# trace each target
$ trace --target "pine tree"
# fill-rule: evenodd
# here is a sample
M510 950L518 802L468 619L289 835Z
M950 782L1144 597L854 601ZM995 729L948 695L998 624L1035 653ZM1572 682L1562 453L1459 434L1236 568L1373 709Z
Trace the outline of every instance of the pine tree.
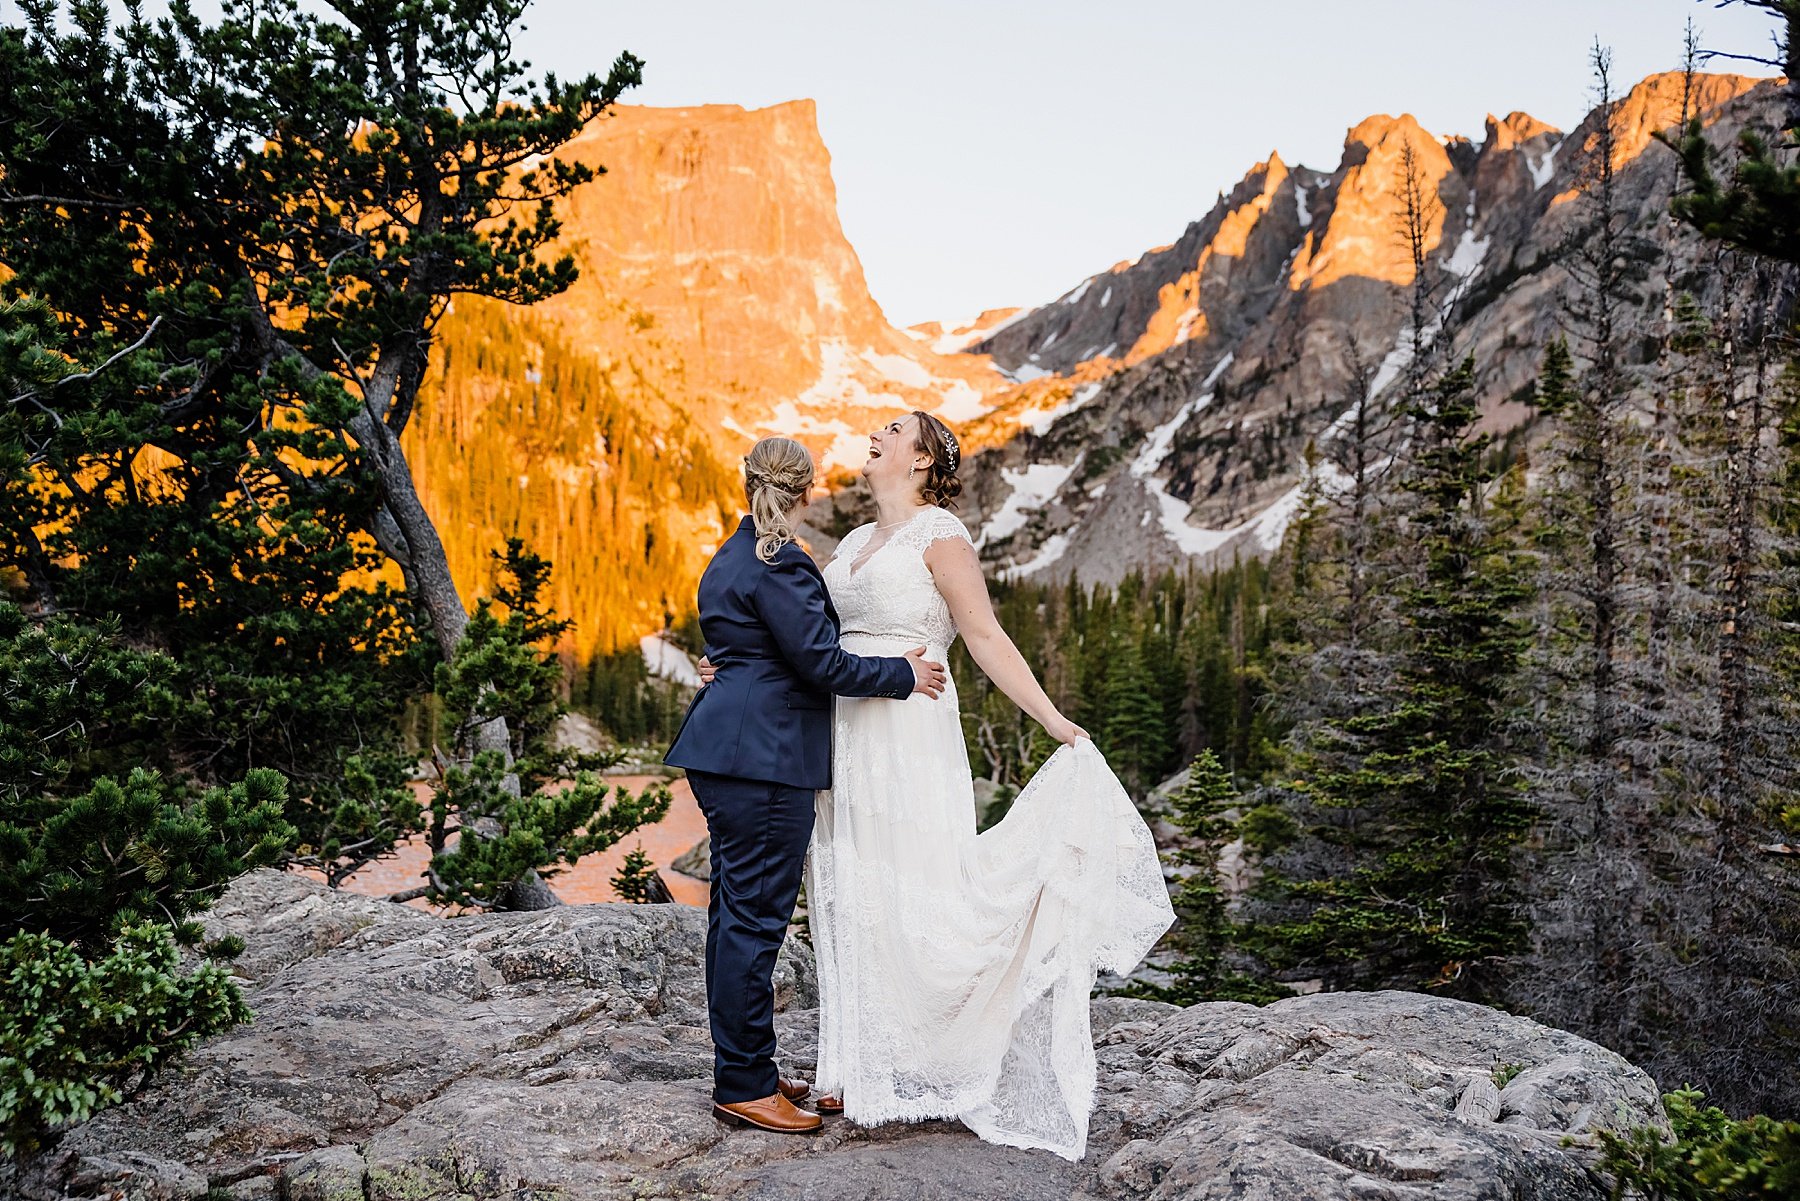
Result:
M1509 860L1531 817L1501 731L1504 698L1518 668L1524 636L1511 614L1525 594L1512 547L1495 534L1482 506L1492 470L1484 465L1489 439L1471 435L1479 412L1472 397L1473 363L1467 360L1436 385L1429 400L1410 414L1420 439L1400 486L1414 499L1407 518L1423 559L1421 576L1402 585L1400 673L1369 710L1316 733L1300 759L1301 788L1314 805L1361 815L1325 835L1350 854L1348 868L1316 879L1287 881L1303 912L1269 929L1268 943L1289 967L1317 969L1335 986L1441 987L1463 995L1492 995L1494 969L1520 946L1524 933Z
M197 1040L249 1018L239 987L219 960L239 953L244 943L234 938L205 943L197 918L237 875L279 860L293 832L281 820L285 781L274 771L257 768L232 785L200 789L154 764L161 762L160 719L177 701L167 684L176 671L166 656L120 645L115 624L90 625L64 613L33 621L17 605L0 600L0 906L0 1152L12 1157L34 1154L67 1125L116 1100ZM179 947L199 948L207 958L195 967L181 964Z
M1195 757L1182 788L1170 798L1173 822L1190 840L1188 845L1167 855L1186 872L1176 893L1177 924L1168 940L1181 957L1169 968L1175 982L1157 992L1157 997L1183 1004L1220 1000L1262 1003L1286 993L1227 967L1226 955L1241 933L1221 884L1219 865L1222 851L1237 837L1240 797L1230 774L1210 749Z
M1704 961L1702 1011L1729 1017L1731 1029L1713 1045L1705 1073L1722 1073L1732 1085L1708 1090L1729 1096L1791 1032L1792 1007L1771 1000L1800 988L1800 958L1793 950L1800 931L1800 874L1777 840L1792 815L1792 800L1800 783L1792 752L1800 731L1800 703L1781 667L1794 661L1800 633L1769 618L1791 602L1793 580L1778 574L1796 553L1786 509L1769 485L1794 469L1771 462L1768 450L1800 396L1787 331L1790 319L1775 299L1793 288L1793 267L1761 259L1751 264L1729 324L1718 446L1714 572L1709 580L1713 699L1699 800L1712 826L1690 851L1692 870L1687 884L1704 898L1704 935L1712 952Z
M1800 726L1790 674L1800 637L1784 615L1793 592L1792 445L1781 429L1791 411L1793 270L1800 265L1800 168L1791 160L1792 136L1800 127L1800 4L1792 0L1730 0L1768 14L1776 25L1776 56L1734 55L1784 70L1782 138L1746 129L1733 149L1710 145L1701 116L1692 112L1676 145L1683 174L1670 213L1711 243L1697 265L1717 286L1700 300L1667 293L1658 374L1671 382L1653 420L1651 542L1674 569L1652 574L1644 695L1652 731L1658 809L1646 829L1651 895L1637 942L1644 964L1630 987L1641 998L1646 1036L1627 1049L1661 1078L1694 1081L1733 1108L1793 1106L1792 1081L1765 1068L1792 1040L1792 1010L1770 1000L1800 988L1800 960L1792 951L1800 924L1800 860L1785 853L1784 820L1796 788L1793 748ZM1689 75L1697 58L1689 33Z
M0 575L12 581L32 613L106 613L127 642L161 648L168 669L156 751L159 765L201 784L230 784L256 767L277 769L287 780L284 818L295 828L297 858L337 882L416 827L419 809L405 780L411 765L397 726L407 699L428 683L402 601L382 583L357 579L378 567L378 555L357 540L357 518L349 492L313 506L294 506L279 491L261 488L268 462L299 449L285 434L245 443L219 438L214 428L177 429L137 392L164 362L149 346L118 346L111 335L79 339L39 300L0 301L0 379L11 402L0 413ZM191 448L192 461L147 468L164 444Z
M176 703L166 686L173 669L166 657L120 646L113 628L89 626L62 614L37 625L10 601L0 603L0 786L0 934L33 929L91 950L103 945L118 925L149 920L169 923L183 944L196 945L202 932L194 919L239 874L279 860L292 833L280 818L285 782L277 772L259 768L231 786L200 790L156 767L159 717Z
M616 762L616 755L555 747L552 738L553 726L566 709L560 697L564 669L552 646L568 624L549 610L544 595L551 573L550 565L511 538L504 553L495 552L496 576L492 598L481 599L452 661L438 666L435 690L443 705L443 739L450 752L436 754L427 839L433 853L426 884L396 895L396 900L417 897L478 908L516 908L510 897L519 880L557 873L587 855L608 849L633 830L664 818L672 797L666 787L653 784L635 795L623 786L610 786L595 772ZM506 755L476 746L477 733L501 717L513 740ZM554 782L573 778L569 788L552 789Z
M211 572L227 573L254 549L283 574L300 578L322 542L331 572L291 608L395 606L379 589L358 603L343 584L375 547L403 580L413 625L450 661L471 621L403 449L435 333L453 294L528 304L566 290L576 275L571 257L539 259L559 230L552 205L593 173L553 154L640 78L640 61L622 54L605 78L530 80L510 52L523 0L448 6L416 0L385 7L226 0L215 24L180 6L157 22L130 8L116 30L103 3L31 4L22 27L0 29L0 157L0 259L10 294L37 293L63 318L84 359L128 347L145 352L134 374L116 373L114 396L60 421L65 446L82 433L115 445L63 450L61 461L40 463L85 551L131 567L111 578L180 574L190 597L207 598L211 580L188 561L191 547L220 550ZM322 817L321 841L338 849L388 840L397 789L392 763L339 763L339 800L353 801L346 830ZM222 547L206 526L183 525L168 543L134 536L169 528L145 520L137 452L153 446L185 503L239 545ZM472 746L500 757L504 790L520 796L505 719L495 713L475 733ZM550 903L536 878L519 882L509 904ZM147 621L167 619L184 595L175 588L148 593L168 606ZM105 489L83 484L84 469L97 464L111 480ZM325 697L315 715L345 711L344 698Z
M1259 559L1207 571L1165 572L1152 583L1133 572L1116 587L1009 583L997 587L996 608L1006 629L1021 629L1052 700L1093 731L1102 750L1128 758L1134 778L1145 788L1174 773L1182 762L1208 747L1250 776L1267 769L1280 734L1279 717L1266 703L1270 686L1267 663L1275 623L1267 600L1270 567ZM1006 788L1019 787L1056 748L1039 727L993 688L959 644L951 649L951 666L957 680L972 770Z
M1592 884L1590 960L1595 968L1588 1028L1618 1046L1630 1021L1616 999L1636 972L1631 962L1636 936L1629 926L1640 885L1634 861L1650 811L1649 768L1638 753L1644 733L1632 713L1629 657L1641 615L1627 594L1639 574L1631 553L1638 542L1635 469L1643 460L1639 424L1630 410L1623 350L1635 332L1630 316L1641 304L1638 285L1655 250L1634 230L1617 194L1615 133L1610 52L1596 42L1590 54L1601 121L1586 170L1588 219L1566 257L1574 285L1569 314L1590 366L1578 378L1562 414L1567 436L1552 489L1569 491L1580 536L1570 540L1560 587L1578 632L1586 678L1570 705L1586 728L1575 732L1576 763L1570 790L1587 813L1575 818L1586 844Z
M1781 157L1790 146L1786 138L1774 143L1751 128L1741 133L1728 184L1720 180L1714 169L1725 154L1708 141L1701 116L1691 115L1680 138L1672 143L1680 154L1687 191L1672 201L1673 215L1716 241L1787 263L1800 263L1800 166ZM1768 13L1776 23L1774 41L1779 57L1741 54L1732 57L1776 68L1785 77L1783 134L1791 137L1800 127L1800 0L1722 0L1721 6L1739 5Z
M1108 638L1109 649L1098 695L1099 720L1096 735L1100 747L1128 790L1138 797L1156 782L1155 775L1168 754L1170 729L1157 690L1155 678L1143 660L1137 630L1125 625ZM1120 607L1128 606L1135 598L1128 595L1120 599Z
M662 886L655 867L640 845L626 854L620 870L611 878L612 887L620 901L636 904L650 903L653 898L652 893Z

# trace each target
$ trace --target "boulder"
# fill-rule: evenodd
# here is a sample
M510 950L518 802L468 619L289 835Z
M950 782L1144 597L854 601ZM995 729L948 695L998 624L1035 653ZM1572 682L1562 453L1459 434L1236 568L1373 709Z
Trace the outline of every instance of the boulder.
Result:
M700 840L686 852L674 859L670 865L672 870L697 880L710 881L711 876L710 861L710 836Z
M836 1118L811 1139L724 1128L708 1112L711 1058L703 995L704 913L682 906L571 905L540 912L441 918L333 892L300 877L264 870L239 881L209 916L210 934L241 933L252 946L241 965L255 1021L204 1043L138 1097L68 1132L54 1151L25 1166L0 1167L0 1194L25 1198L289 1199L758 1198L1159 1199L1511 1198L1517 1201L1605 1197L1585 1149L1598 1128L1665 1123L1654 1082L1619 1056L1575 1036L1484 1007L1410 993L1318 994L1260 1007L1220 1003L1187 1008L1111 996L1093 1003L1100 1088L1084 1161L986 1144L952 1121L863 1129ZM778 965L778 1024L786 1069L809 1075L816 1055L817 981L810 950L791 940Z

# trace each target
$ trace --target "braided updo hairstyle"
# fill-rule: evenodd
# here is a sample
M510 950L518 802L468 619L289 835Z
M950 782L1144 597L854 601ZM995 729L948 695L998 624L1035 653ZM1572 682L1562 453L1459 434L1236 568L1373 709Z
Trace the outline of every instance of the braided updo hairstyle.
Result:
M755 443L744 459L745 493L757 536L756 554L764 563L772 562L782 547L795 539L795 533L789 515L799 501L810 493L816 475L812 456L804 445L787 437L767 437Z
M923 411L915 410L912 415L917 419L916 451L930 457L931 464L920 487L920 494L925 503L953 511L963 484L957 474L961 460L960 444L948 426L938 418Z

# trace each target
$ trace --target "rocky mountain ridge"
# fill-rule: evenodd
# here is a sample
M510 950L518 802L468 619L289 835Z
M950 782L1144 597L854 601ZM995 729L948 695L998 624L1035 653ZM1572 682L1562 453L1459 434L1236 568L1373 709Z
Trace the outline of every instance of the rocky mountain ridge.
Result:
M1511 430L1529 417L1519 398L1534 376L1566 286L1565 245L1581 229L1601 114L1566 135L1522 113L1488 120L1481 142L1432 135L1409 116L1372 116L1349 129L1341 162L1327 173L1269 155L1173 243L1089 277L1049 304L899 331L884 318L838 222L829 160L810 101L761 108L622 109L593 123L563 153L607 172L559 203L560 239L583 273L570 292L527 310L461 298L446 319L407 448L466 597L488 589L489 551L516 533L556 564L554 604L577 621L574 656L629 645L689 612L699 572L742 504L737 457L754 437L782 431L810 443L835 491L812 515L809 543L822 554L868 511L855 477L869 428L917 406L956 425L969 454L963 512L996 574L1113 581L1128 571L1273 549L1297 503L1304 445L1327 437L1358 392L1383 393L1403 372L1412 264L1395 231L1408 157L1422 180L1428 284L1458 353L1474 352L1488 428ZM1687 281L1701 249L1665 219L1675 161L1652 137L1691 108L1722 142L1771 118L1775 85L1732 75L1659 75L1642 82L1612 107L1619 194L1633 221L1660 250L1642 292L1659 312L1663 278Z
M1221 1002L1188 1007L1104 997L1092 1007L1100 1089L1083 1162L984 1144L953 1121L863 1129L837 1118L811 1139L729 1130L708 1113L711 1062L702 977L705 913L681 906L573 905L546 911L444 919L265 869L236 882L206 919L209 935L240 934L249 948L238 964L256 1020L200 1045L135 1100L100 1113L30 1165L0 1164L0 1194L35 1201L108 1197L145 1201L426 1201L478 1198L652 1199L961 1197L965 1201L1154 1201L1219 1198L1601 1201L1608 1192L1591 1165L1596 1130L1667 1125L1653 1081L1615 1054L1575 1036L1480 1006L1412 993L1318 994L1259 1007ZM810 1076L816 1044L817 981L808 948L790 941L777 968L777 1021L786 1069Z
M1482 142L1432 135L1410 116L1373 116L1348 130L1341 163L1331 174L1288 165L1276 154L1257 166L1176 242L1084 280L1059 299L1017 317L971 349L1024 382L970 428L970 442L987 450L970 460L971 521L994 568L1018 576L1114 581L1127 571L1274 549L1298 502L1304 446L1334 436L1333 424L1356 399L1385 395L1408 362L1413 261L1399 230L1409 157L1424 201L1424 247L1434 333L1447 323L1454 355L1474 354L1486 429L1510 431L1529 417L1519 400L1556 332L1569 239L1581 236L1604 119L1612 122L1617 193L1628 221L1658 249L1641 289L1647 322L1661 310L1664 278L1686 285L1702 247L1665 217L1676 176L1675 158L1653 139L1689 111L1702 117L1718 145L1774 118L1775 84L1734 75L1653 75L1567 135L1523 113L1488 119Z

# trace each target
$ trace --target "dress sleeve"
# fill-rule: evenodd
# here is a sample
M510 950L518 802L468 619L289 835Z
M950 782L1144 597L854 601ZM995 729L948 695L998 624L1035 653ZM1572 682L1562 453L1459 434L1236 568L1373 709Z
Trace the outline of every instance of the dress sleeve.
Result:
M922 518L907 532L915 543L918 550L922 552L935 543L947 539L958 539L972 544L973 540L969 532L961 520L948 510L937 507L933 512Z

